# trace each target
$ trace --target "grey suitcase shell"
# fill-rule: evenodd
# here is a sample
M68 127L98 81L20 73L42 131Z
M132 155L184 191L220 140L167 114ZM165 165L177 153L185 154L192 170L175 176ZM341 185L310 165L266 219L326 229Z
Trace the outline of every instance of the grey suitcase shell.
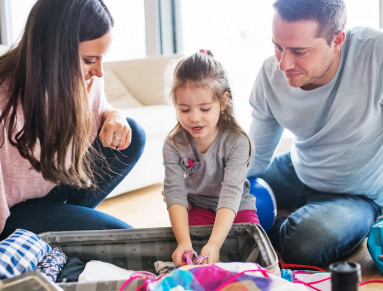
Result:
M162 228L150 228L115 230L50 232L39 234L41 238L53 247L60 247L67 256L77 256L85 261L94 260L105 261L129 270L143 270L155 273L154 266L154 261L171 261L171 256L177 245L172 229L168 227ZM280 273L277 256L264 230L260 226L250 223L233 224L233 225L220 252L220 258L222 262L256 262L279 276ZM114 281L113 280L91 283L58 283L58 286L67 291L108 290L119 290L125 280ZM193 247L198 253L207 242L213 229L211 225L206 226L191 226L190 231ZM144 280L138 279L131 282L124 290L135 290Z

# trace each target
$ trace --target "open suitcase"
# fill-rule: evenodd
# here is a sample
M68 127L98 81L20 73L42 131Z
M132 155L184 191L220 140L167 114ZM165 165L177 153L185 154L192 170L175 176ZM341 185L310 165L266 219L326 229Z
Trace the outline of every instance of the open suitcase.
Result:
M171 261L171 255L177 245L172 229L168 227L162 228L149 228L116 230L84 231L49 232L38 235L52 247L60 247L67 256L76 256L85 261L94 260L104 261L129 270L142 270L155 273L154 261ZM280 274L277 256L263 228L251 223L242 223L233 225L221 249L220 258L222 262L257 262L263 267L278 275ZM126 280L105 281L90 283L52 283L38 289L30 289L32 280L36 286L36 281L44 281L44 277L33 271L10 279L2 280L0 290L63 290L67 291L108 290L112 291L119 290ZM212 225L206 226L190 226L190 233L194 249L199 253L202 247L208 242L212 229ZM123 290L135 290L144 280L138 279L133 281Z

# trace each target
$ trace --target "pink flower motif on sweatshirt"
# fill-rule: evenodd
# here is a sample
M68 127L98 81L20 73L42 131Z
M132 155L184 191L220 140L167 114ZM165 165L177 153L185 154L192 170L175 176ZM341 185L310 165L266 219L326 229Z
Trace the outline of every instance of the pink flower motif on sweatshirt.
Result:
M192 168L194 164L194 161L190 159L187 160L188 165L187 166L188 168Z

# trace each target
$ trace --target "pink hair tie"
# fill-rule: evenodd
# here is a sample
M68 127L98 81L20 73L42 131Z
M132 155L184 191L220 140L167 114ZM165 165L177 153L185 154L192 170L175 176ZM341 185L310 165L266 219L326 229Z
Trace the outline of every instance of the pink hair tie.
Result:
M205 49L201 49L198 51L207 55L207 50Z
M187 265L202 265L205 259L209 258L207 257L209 256L205 255L198 256L197 252L193 250L186 250L182 257L185 262L186 260ZM188 254L191 253L193 254L193 259L190 258Z

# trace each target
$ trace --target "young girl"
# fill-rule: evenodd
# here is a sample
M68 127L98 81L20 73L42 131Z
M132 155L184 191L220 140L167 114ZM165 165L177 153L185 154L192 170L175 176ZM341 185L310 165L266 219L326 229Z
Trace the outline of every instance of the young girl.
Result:
M259 224L255 206L255 197L249 193L249 184L247 180L247 167L250 156L250 140L235 120L233 113L231 92L226 73L220 63L215 59L210 51L201 50L191 56L180 61L175 68L171 97L176 110L178 122L164 143L163 154L165 169L164 191L171 223L178 245L172 256L175 265L184 265L183 255L188 251L193 249L189 233L189 225L201 225L214 224L210 239L201 251L201 255L208 256L203 263L214 263L219 262L219 251L233 223L250 222Z

